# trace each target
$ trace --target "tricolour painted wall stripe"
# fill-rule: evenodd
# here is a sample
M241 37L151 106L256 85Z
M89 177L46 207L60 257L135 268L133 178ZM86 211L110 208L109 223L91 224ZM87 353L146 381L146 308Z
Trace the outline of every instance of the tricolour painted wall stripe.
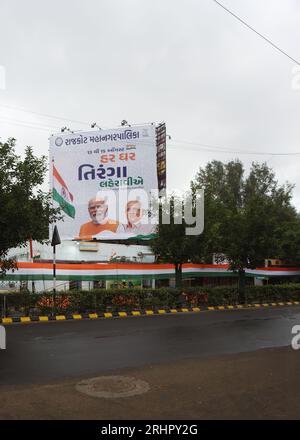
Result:
M170 278L175 276L174 266L171 264L156 264L100 263L98 264L57 264L56 269L56 275L58 280L74 280L89 281L93 280L129 278L134 279L157 278L155 279ZM14 271L8 271L5 278L8 280L52 280L53 273L52 264L48 263L37 263L21 262L17 264L18 269ZM228 265L211 265L185 264L183 267L183 278L202 277L236 277L237 274L228 270ZM259 268L252 270L246 270L247 277L264 276L270 277L287 276L300 276L300 268L274 268Z

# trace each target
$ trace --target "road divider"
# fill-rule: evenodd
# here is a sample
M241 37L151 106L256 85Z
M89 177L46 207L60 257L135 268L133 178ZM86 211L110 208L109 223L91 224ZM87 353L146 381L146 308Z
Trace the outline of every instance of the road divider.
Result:
M97 313L65 314L32 316L13 316L0 318L0 323L9 325L15 323L26 324L38 322L50 322L72 320L85 320L87 319L92 320L104 318L106 319L113 318L120 318L164 315L193 313L197 313L205 311L210 312L230 311L246 309L274 308L283 307L300 306L300 301L288 301L286 302L269 303L257 304L259 303L251 304L241 304L229 305L198 307L162 308L155 310L144 309L129 311L118 311Z

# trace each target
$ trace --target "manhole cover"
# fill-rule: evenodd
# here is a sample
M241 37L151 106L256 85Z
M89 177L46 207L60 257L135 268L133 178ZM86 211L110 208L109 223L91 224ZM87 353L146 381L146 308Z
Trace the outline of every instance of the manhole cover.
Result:
M116 398L127 397L145 393L150 389L149 384L144 381L130 377L120 376L103 376L80 381L76 386L77 391L81 392L94 397L107 398Z

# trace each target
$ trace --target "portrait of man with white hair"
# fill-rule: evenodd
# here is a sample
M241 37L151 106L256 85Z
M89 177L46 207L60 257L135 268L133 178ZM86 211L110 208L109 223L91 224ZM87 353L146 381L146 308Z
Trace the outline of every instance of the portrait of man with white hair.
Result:
M80 227L79 239L90 240L95 236L99 234L104 231L110 231L115 233L118 227L119 223L115 220L109 219L108 214L108 204L107 197L96 197L89 200L88 205L88 210L91 220Z

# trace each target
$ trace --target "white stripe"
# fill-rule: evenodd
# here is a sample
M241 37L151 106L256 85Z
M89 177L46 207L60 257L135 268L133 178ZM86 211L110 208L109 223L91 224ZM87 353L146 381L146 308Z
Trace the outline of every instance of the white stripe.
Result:
M80 275L85 276L102 275L106 276L113 275L160 275L167 274L174 275L175 270L171 269L146 269L148 268L140 269L99 269L90 270L86 269L81 270L75 269L56 269L57 275ZM38 268L33 269L29 268L21 268L14 272L8 270L8 275L52 275L54 269ZM300 275L300 271L285 271L249 270L245 272L254 275L277 276L289 276ZM221 273L232 272L225 269L213 269L185 268L182 273L190 273L191 275L194 273Z
M53 184L54 182L54 187L61 196L67 201L71 204L72 204L72 202L71 198L70 193L66 186L61 185L61 184L56 178L54 174ZM63 190L64 188L64 192Z

